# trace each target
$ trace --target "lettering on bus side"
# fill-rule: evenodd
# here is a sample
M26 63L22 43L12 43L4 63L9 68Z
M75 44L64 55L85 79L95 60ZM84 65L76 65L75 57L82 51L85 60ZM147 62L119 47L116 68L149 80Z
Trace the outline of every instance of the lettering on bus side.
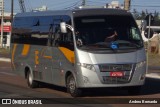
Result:
M38 65L39 63L39 51L35 51L35 64Z

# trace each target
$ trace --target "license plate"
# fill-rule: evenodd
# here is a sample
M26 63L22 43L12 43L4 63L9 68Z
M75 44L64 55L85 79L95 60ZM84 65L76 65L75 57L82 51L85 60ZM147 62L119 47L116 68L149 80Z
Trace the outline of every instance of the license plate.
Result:
M124 76L124 72L110 72L110 76L113 77L123 77Z

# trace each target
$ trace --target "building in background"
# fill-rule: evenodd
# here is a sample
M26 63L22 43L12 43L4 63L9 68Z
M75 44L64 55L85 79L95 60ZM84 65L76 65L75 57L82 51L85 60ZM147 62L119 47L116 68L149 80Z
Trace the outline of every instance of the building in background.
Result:
M4 20L3 25L3 42L4 46L9 47L10 47L10 43L11 29L11 13L4 12L4 15L3 20ZM2 15L0 13L0 20L2 19ZM1 21L0 22L0 33L1 31ZM0 34L0 36L1 36L1 35Z
M112 1L111 3L106 5L107 8L111 8L124 9L124 6L123 5L118 2L120 1Z
M4 0L0 0L0 35L1 33L0 38L1 38L0 42L1 46L0 47L10 47L10 43L11 31L11 13L8 13L4 12ZM3 22L3 26L2 24Z
M44 5L41 7L33 9L33 11L47 11L48 10L47 6Z

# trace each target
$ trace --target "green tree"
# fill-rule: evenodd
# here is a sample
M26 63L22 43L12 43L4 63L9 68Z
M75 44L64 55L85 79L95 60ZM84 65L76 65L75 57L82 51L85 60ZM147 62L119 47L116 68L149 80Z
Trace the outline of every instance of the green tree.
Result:
M135 19L139 20L140 18L140 16L137 10L135 9L133 9L133 15Z
M160 25L159 12L155 11L154 14L154 26L160 26Z
M147 16L149 14L147 8L145 13L146 13Z
M141 18L141 19L145 19L147 15L146 14L142 9Z
M154 14L154 20L157 21L159 20L159 12L155 11Z

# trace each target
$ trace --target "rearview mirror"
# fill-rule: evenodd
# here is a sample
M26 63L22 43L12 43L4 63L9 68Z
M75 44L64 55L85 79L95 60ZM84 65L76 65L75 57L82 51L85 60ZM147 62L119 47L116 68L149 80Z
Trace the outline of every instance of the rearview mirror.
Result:
M65 22L61 22L60 25L61 34L62 33L67 33L66 23Z

